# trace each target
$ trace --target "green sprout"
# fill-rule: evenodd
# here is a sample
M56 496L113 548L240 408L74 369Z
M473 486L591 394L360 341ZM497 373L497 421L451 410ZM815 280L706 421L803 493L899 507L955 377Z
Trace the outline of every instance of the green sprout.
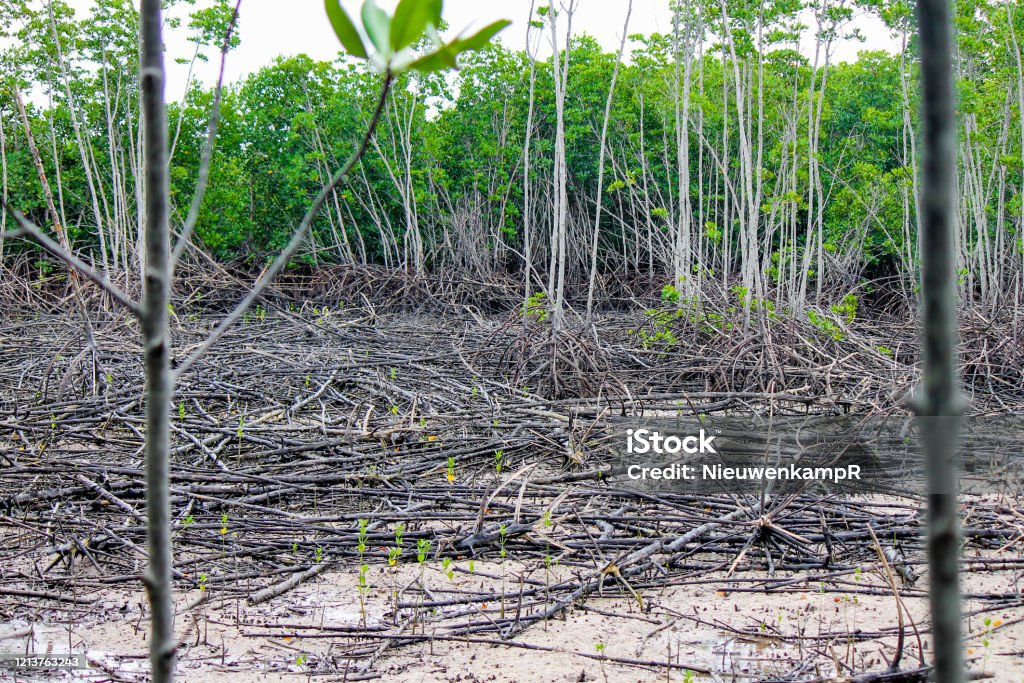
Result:
M432 543L426 539L419 539L417 543L417 561L422 566L426 559Z
M359 519L358 522L357 549L360 556L364 554L367 548L366 543L368 536L367 528L368 526L368 519Z
M396 526L394 532L395 546L388 550L388 562L389 566L395 566L398 562L402 554L403 536L405 529L405 524L400 522Z

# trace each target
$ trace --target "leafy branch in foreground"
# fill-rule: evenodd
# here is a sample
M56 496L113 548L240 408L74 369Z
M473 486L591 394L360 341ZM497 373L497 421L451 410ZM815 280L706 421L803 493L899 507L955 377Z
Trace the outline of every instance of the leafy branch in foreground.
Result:
M443 41L438 32L442 22L443 0L402 0L391 17L372 0L366 0L361 9L362 31L358 29L338 0L324 0L331 25L348 54L359 59L367 59L375 70L395 76L410 71L426 74L458 68L457 58L464 52L479 50L487 46L492 38L512 22L505 20L495 21L466 38L461 33L447 43ZM425 35L432 49L417 53L416 46Z

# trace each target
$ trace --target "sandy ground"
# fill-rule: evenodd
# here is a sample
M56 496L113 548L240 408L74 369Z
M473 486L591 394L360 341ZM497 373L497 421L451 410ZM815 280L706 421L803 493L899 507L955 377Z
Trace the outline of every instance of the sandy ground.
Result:
M195 591L178 597L178 629L182 636L180 679L200 683L228 681L334 681L355 680L368 652L379 655L372 670L384 680L400 682L667 681L713 680L717 681L812 680L857 671L884 669L895 653L897 616L892 594L869 595L862 592L885 586L880 574L866 564L864 571L827 586L798 574L785 592L739 593L728 589L756 586L760 574L736 573L731 581L720 573L692 578L696 583L643 591L643 609L635 598L609 591L564 615L528 629L513 646L444 640L410 643L346 638L345 631L362 623L355 571L329 571L285 595L258 606ZM141 591L108 590L96 605L64 611L41 610L32 618L0 624L0 647L7 652L87 653L91 671L59 675L57 679L142 681L147 667L145 599ZM988 610L965 619L966 649L972 669L1000 681L1024 683L1024 606L974 598L966 601L965 612ZM451 580L428 562L423 578L436 596L501 588L502 565L480 562L471 574L463 562ZM371 589L365 608L367 626L393 619L392 591L419 580L416 566L389 569L377 566L369 570ZM926 578L903 592L908 618L902 665L911 669L921 655L914 627L926 621ZM1023 573L972 571L963 576L966 593L1021 593ZM414 623L418 613L429 623L431 609L412 606L400 612L408 623L402 635L436 634L428 624ZM473 603L442 609L487 615L501 615L501 604ZM513 594L521 567L511 560L503 567L507 591ZM626 664L622 660L661 662L661 666ZM1 673L2 680L31 680ZM686 671L686 665L709 673ZM920 638L927 654L927 635Z

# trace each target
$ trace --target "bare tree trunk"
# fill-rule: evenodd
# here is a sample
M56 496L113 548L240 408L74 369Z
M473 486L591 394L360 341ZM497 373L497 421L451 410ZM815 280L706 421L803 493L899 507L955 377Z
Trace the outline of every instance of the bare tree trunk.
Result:
M928 551L935 680L939 683L959 683L964 680L960 626L961 614L958 570L960 537L956 489L958 420L962 409L957 382L957 305L954 241L956 150L957 131L954 115L952 63L952 33L949 0L920 0L917 6L921 56L923 156L922 197L922 333L923 389L916 405L919 416L931 418L922 430L927 457L928 485Z
M0 115L0 179L2 179L2 204L5 208L8 204L9 195L7 153L6 152L7 146L6 135L2 115ZM6 231L7 211L0 211L0 265L3 261L4 249L4 234Z
M143 301L141 321L145 354L146 460L146 497L149 564L145 578L151 612L150 657L153 683L166 683L173 680L176 647L173 629L169 484L169 421L174 382L170 367L170 341L167 326L170 285L170 249L168 211L169 185L167 169L167 124L164 97L165 79L160 0L142 0L140 14L142 46L140 80L145 140L142 165L145 188L145 263L143 267Z
M533 131L533 121L535 104L536 64L535 52L531 50L530 39L530 25L533 20L535 0L531 0L530 12L527 24L526 51L530 63L529 82L529 96L523 155L523 220L524 242L523 252L524 270L524 288L523 319L525 324L527 317L526 313L528 300L532 293L533 274L531 197L530 186L531 146Z
M586 325L590 325L591 321L597 266L597 260L605 165L605 154L608 130L617 77L622 60L626 41L633 3L629 0L616 62L612 76L606 103L599 150L598 178L594 224L591 247L590 262L590 273L586 313Z
M104 222L99 207L98 196L93 176L93 167L89 160L78 117L79 113L74 103L74 98L71 90L67 63L65 59L57 26L53 13L52 2L47 2L47 8L51 30L57 54L57 59L67 99L67 105L86 180L96 224L103 274L109 279L110 273L104 227Z
M556 114L554 181L553 203L554 207L552 245L552 267L549 272L549 291L553 291L552 329L555 335L560 331L564 315L564 288L567 259L568 206L564 111L570 53L572 23L576 0L570 0L568 6L562 5L567 14L566 44L563 60L559 56L554 0L549 0L549 10L551 14L551 36L553 55L552 60L555 86Z

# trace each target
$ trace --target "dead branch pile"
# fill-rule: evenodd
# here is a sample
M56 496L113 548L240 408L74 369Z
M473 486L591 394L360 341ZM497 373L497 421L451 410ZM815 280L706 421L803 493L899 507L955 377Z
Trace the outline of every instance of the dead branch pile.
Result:
M839 406L866 411L894 405L885 388L913 378L907 357L912 331L887 329L907 343L891 356L834 352L873 344L867 330L852 325L845 341L815 339L805 327L780 325L763 338L704 332L663 347L636 343L638 322L611 317L598 322L598 342L579 334L580 352L597 356L580 374L603 373L559 400L547 400L532 387L529 366L491 356L508 352L496 340L523 345L520 329L506 323L480 327L423 316L385 318L370 310L318 308L297 312L258 309L179 381L172 473L177 586L259 601L284 593L326 569L356 572L359 520L367 520L364 560L379 569L379 585L387 583L388 567L417 563L417 542L429 541L428 563L452 562L453 571L468 573L467 560L501 562L513 558L527 568L513 576L479 574L484 588L471 594L421 579L393 587L394 600L386 622L352 627L356 640L345 655L365 673L386 646L426 638L509 638L604 591L634 596L639 610L650 609L650 588L700 580L707 572L767 570L776 578L728 590L797 590L782 572L801 572L828 590L851 590L844 582L863 562L872 562L871 532L906 556L907 577L923 562L922 503L824 500L809 494L774 499L642 493L618 486L607 467L604 416L665 409L710 413L723 410L834 411ZM137 331L117 316L94 322L100 352L88 354L79 327L64 318L42 315L8 319L0 330L0 563L0 618L10 619L41 601L89 601L108 586L138 581L144 564L141 377ZM1020 513L999 502L973 503L967 541L974 548L999 548L1020 538ZM176 353L185 355L210 322L187 308L174 313ZM995 387L1006 352L995 348L976 365ZM985 566L1017 572L1022 562L1010 557ZM1016 401L1021 384L991 395ZM1001 605L1020 596L995 594L988 598Z

